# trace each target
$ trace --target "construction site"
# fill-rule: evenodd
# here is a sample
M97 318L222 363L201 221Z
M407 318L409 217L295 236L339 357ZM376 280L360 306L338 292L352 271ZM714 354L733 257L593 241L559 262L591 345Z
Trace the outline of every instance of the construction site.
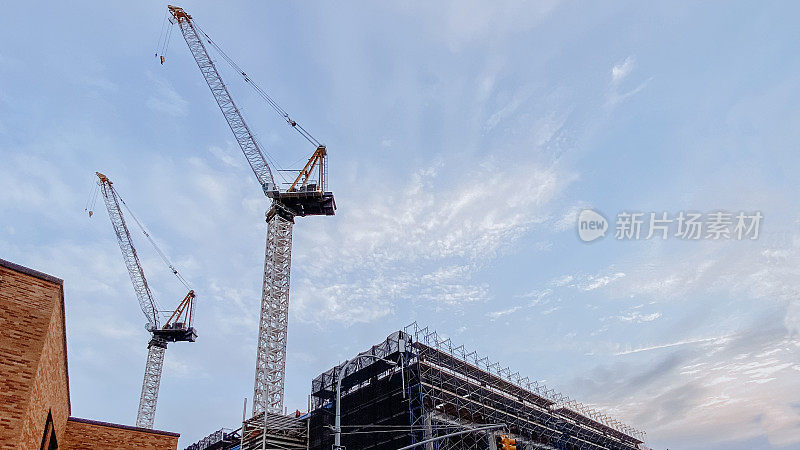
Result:
M185 450L327 449L335 448L396 450L411 448L448 450L519 449L644 449L645 434L503 366L440 337L434 330L419 327L415 322L347 361L319 375L312 381L309 411L303 414L283 415L268 412L254 415L236 429L222 428Z
M535 381L536 374L522 374L444 337L423 324L387 325L387 338L303 383L310 387L307 410L286 413L285 392L293 227L298 218L335 215L337 207L328 184L328 149L267 95L194 21L193 17L179 6L168 6L168 25L177 27L269 205L266 214L266 242L262 286L258 323L251 403L240 423L225 423L199 441L186 446L184 450L345 450L403 450L415 448L429 450L601 450L646 450L645 433ZM25 423L38 447L39 425L43 426L42 448L175 448L178 434L153 429L168 344L180 342L195 343L205 330L195 328L196 293L122 198L109 176L97 171L95 199L101 195L136 296L147 323L147 353L135 427L70 417L65 337L36 337L43 352L50 346L63 347L59 380L40 381L66 388L59 405L31 410ZM215 61L228 63L249 87L313 148L310 159L283 182L272 170L269 161L218 71ZM161 308L148 281L130 232L138 229L188 293L167 309ZM52 298L63 297L62 280L4 261L5 272L21 278L3 299L10 310L28 302L26 294L34 284L47 281ZM54 301L52 321L64 329L63 307ZM30 388L20 402L38 403L39 388ZM87 427L97 430L81 435L76 431ZM92 202L87 208L90 216L94 214ZM129 436L144 436L138 442Z

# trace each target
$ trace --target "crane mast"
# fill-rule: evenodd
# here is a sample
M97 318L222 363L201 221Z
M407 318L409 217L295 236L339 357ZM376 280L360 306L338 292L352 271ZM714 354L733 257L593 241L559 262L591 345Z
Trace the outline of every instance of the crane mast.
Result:
M275 183L265 157L231 97L199 34L191 16L180 7L168 6L169 11L177 23L188 46L204 78L263 190L272 203L266 215L267 233L254 388L252 411L253 415L264 412L283 413L288 319L292 237L295 216L318 215L333 215L336 208L332 192L325 192L326 171L325 158L327 154L325 146L319 145L305 166L286 190L282 191ZM299 126L284 113L285 118L293 128ZM242 71L241 75L248 81L246 74ZM316 172L317 180L311 179Z
M124 260L141 308L148 321L146 328L151 335L148 345L148 353L136 422L137 427L153 429L154 420L166 348L169 342L186 341L194 342L197 335L191 324L193 308L194 291L190 291L162 327L161 327L157 302L148 285L121 208L121 200L108 177L98 172L100 189Z

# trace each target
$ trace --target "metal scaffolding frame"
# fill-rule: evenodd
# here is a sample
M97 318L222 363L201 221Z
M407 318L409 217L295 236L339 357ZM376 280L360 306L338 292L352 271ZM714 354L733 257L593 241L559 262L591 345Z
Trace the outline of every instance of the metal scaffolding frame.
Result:
M243 422L243 427L235 431L239 433L241 442L236 444L241 445L240 450L259 450L263 449L276 450L306 450L308 441L308 425L304 419L270 412L258 414Z
M517 439L517 449L640 449L644 444L645 434L504 367L439 336L436 332L413 323L360 355L368 354L397 362L397 366L369 357L356 358L356 363L342 374L344 363L321 374L312 381L312 388L309 449L329 449L331 414L337 377L342 376L343 443L349 448L392 449L455 432L475 429L488 424L505 424L505 433ZM495 431L475 431L424 445L424 450L467 450L492 448Z
M223 428L210 434L197 442L188 446L183 450L224 450L234 448L241 443L241 437L239 433L240 429L234 430Z

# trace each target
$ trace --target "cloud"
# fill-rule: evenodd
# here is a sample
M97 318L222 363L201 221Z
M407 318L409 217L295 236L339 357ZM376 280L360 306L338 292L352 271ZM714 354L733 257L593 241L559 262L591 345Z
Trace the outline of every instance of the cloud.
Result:
M613 66L611 70L611 76L610 89L607 95L605 107L612 108L627 99L635 95L645 88L652 79L652 76L633 88L628 90L623 90L621 86L635 68L635 57L629 56L623 61Z
M449 307L469 303L486 301L490 298L488 284L474 281L473 277L487 263L505 252L513 251L515 242L549 218L548 203L567 187L573 178L555 167L531 161L514 165L502 165L494 159L487 159L454 182L442 163L435 163L412 174L404 186L393 190L366 193L366 197L337 212L338 222L331 232L331 225L304 223L297 242L313 242L313 257L305 257L306 252L297 252L297 267L318 277L314 284L297 285L293 294L299 309L298 319L311 322L334 319L348 323L377 320L392 313L392 304L424 300L439 307ZM317 226L328 226L327 233L318 232ZM504 180L518 180L510 184Z
M450 0L443 4L408 7L408 12L420 17L430 17L429 25L434 33L444 39L452 50L457 51L471 43L500 40L512 34L522 32L536 26L556 8L561 1L549 0L531 3L502 0L488 3L475 0L458 1Z
M702 338L689 339L663 344L632 349L629 348L625 350L615 353L615 355L624 355L655 350L657 350L692 344L712 342L716 342L726 337L724 336L720 337ZM656 318L661 316L659 313Z
M149 73L148 76L154 87L154 92L147 98L146 103L147 107L156 112L166 114L175 117L181 117L186 115L188 111L188 102L172 87L170 83L162 78Z
M757 331L747 330L728 336L692 339L619 353L623 358L638 357L652 351L668 352L645 364L624 362L599 369L580 383L593 383L594 398L607 397L615 406L606 406L626 417L632 417L634 423L647 429L649 434L665 442L692 442L699 434L707 438L706 444L747 440L765 433L771 445L784 446L800 442L800 411L792 407L800 398L791 387L800 373L796 358L800 353L799 344L783 337L779 328L768 326ZM698 448L696 444L681 446Z
M790 240L777 249L771 242L736 243L713 245L701 242L688 251L658 255L654 264L652 254L645 252L622 268L626 276L607 286L603 293L607 298L642 300L661 305L660 312L646 313L635 307L613 318L622 322L645 323L650 327L659 322L666 328L657 334L666 338L662 343L620 346L612 353L620 359L619 366L607 366L590 377L599 383L586 391L596 399L604 396L622 415L665 442L690 442L692 436L704 435L712 442L740 441L765 436L771 445L782 446L800 443L800 411L791 405L800 403L800 393L790 387L800 375L798 333L798 293L800 289L800 248ZM697 312L685 312L686 302L696 302L703 320L698 322ZM655 374L647 368L666 364ZM690 316L680 319L681 312Z
M492 312L491 312L486 315L493 321L498 319L498 318L512 314L516 312L522 308L521 306L517 306L506 309Z
M611 81L613 85L619 83L627 77L633 69L635 64L635 58L632 56L628 56L624 61L620 63L613 66L611 70Z
M575 274L566 274L552 279L548 284L553 287L560 288L564 287L575 288L584 292L592 291L603 288L627 276L622 272L615 272L604 275L598 274L593 275Z
M532 299L530 303L531 306L534 306L540 303L553 292L551 289L545 289L543 290L534 290L525 294L520 295L517 297L524 298L528 298Z
M578 219L578 216L581 210L588 208L587 206L571 206L559 219L555 221L553 227L555 231L564 231L575 230Z
M618 316L618 320L622 322L632 322L639 323L650 322L657 319L661 317L661 313L657 312L649 314L645 314L638 312L633 312L626 315Z
M214 145L210 146L208 151L220 161L227 166L238 168L244 167L244 165L240 149L236 147L230 141L226 147L222 148Z
M615 281L620 279L626 276L626 274L621 272L616 273L604 276L590 276L583 282L578 285L578 288L584 291L590 291L604 287Z
M643 90L652 79L652 77L646 80L634 88L628 91L621 93L616 90L612 91L609 95L606 104L607 107L613 107L617 105L623 101L633 96Z

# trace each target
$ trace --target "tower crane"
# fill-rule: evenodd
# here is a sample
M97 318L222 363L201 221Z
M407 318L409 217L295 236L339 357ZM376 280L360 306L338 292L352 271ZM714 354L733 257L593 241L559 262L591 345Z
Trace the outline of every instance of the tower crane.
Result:
M262 287L255 380L253 391L253 415L264 412L283 413L283 395L286 364L286 344L289 313L289 279L292 256L292 229L295 217L322 215L332 216L337 208L331 192L326 191L326 149L282 109L241 70L195 23L191 16L178 6L168 6L169 12L179 27L196 63L261 187L271 204L266 214L267 224L267 243L264 261L264 281ZM317 148L292 183L283 189L276 184L266 158L232 98L206 48L204 41L221 53L223 57L291 126Z
M178 25L191 53L260 185L264 193L272 202L266 214L267 234L253 400L252 415L264 412L282 413L283 409L289 298L292 235L294 218L315 215L334 215L336 208L333 193L326 191L326 148L297 123L262 90L198 27L191 16L182 7L168 6L171 17ZM267 159L231 96L207 50L204 41L221 53L223 57L291 126L317 148L294 180L283 189L276 184Z
M97 171L98 183L130 277L141 308L147 319L146 329L152 335L148 345L148 353L136 422L136 426L151 429L153 426L165 352L169 342L195 342L197 335L192 323L195 293L191 289L162 325L158 304L148 285L121 208L124 202L114 188L110 179ZM175 268L167 262L174 274L183 281ZM167 261L163 253L156 245L156 251ZM149 235L139 223L146 236L150 239ZM155 242L151 240L155 247Z

